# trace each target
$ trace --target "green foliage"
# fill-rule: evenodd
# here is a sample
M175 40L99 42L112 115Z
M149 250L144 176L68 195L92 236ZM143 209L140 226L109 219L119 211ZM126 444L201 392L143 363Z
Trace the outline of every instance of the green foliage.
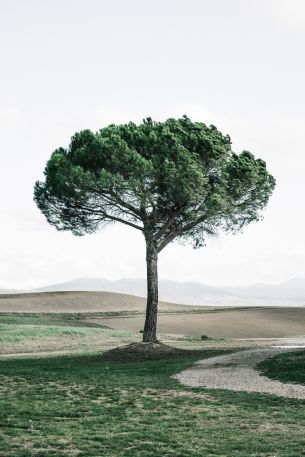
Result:
M54 151L45 168L45 182L37 182L35 186L34 199L50 223L60 230L70 230L77 235L94 232L109 223L119 221L142 231L154 240L159 251L174 239L191 243L196 247L204 245L206 237L215 235L221 230L237 232L245 225L260 218L260 212L266 205L275 185L275 180L268 172L264 161L255 159L251 152L243 151L239 156L232 151L230 137L224 135L214 126L209 127L202 123L193 123L186 115L179 119L169 119L163 123L145 119L142 124L111 125L94 133L87 129L74 135L67 149L60 148Z

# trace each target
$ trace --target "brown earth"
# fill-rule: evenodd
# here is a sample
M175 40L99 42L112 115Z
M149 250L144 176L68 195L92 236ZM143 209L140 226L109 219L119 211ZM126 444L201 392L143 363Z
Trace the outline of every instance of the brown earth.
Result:
M192 336L199 336L206 335L213 338L277 338L301 336L305 335L305 308L255 308L239 309L230 309L207 310L201 313L165 315L160 314L158 318L158 332L168 334L180 334ZM99 319L93 320L114 329L123 329L138 332L143 329L144 323L144 316L135 316L131 317L126 317Z
M144 298L131 295L108 292L78 292L72 291L70 292L51 292L33 293L11 294L0 294L0 312L40 313L42 312L51 313L66 313L105 312L132 311L145 312L146 299ZM160 310L170 310L175 311L179 310L202 309L202 307L198 307L160 302L159 306Z
M159 307L160 313L158 319L158 332L164 334L198 336L206 335L213 338L277 338L301 336L305 335L305 308L282 307L276 308L221 308L190 306L160 302ZM52 292L0 295L0 312L23 313L105 313L118 312L126 313L130 312L143 313L139 316L121 317L111 316L90 320L114 329L120 329L138 332L143 329L145 308L146 302L145 298L124 294L108 292L76 292ZM163 314L168 312L173 314Z

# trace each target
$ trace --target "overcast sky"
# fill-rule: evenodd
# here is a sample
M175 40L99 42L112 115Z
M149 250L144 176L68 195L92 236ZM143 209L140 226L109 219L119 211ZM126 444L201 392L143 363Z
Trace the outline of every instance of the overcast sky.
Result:
M145 249L141 233L123 226L114 225L99 233L80 238L68 233L59 232L48 224L33 203L33 184L38 179L42 179L44 166L52 151L59 146L66 147L73 132L86 128L96 130L110 123L137 122L148 116L161 120L186 114L193 120L211 123L230 135L236 152L247 149L266 161L269 171L277 178L277 187L265 213L264 221L248 226L242 234L210 240L207 247L197 250L171 243L160 255L159 276L165 279L198 281L213 285L244 285L255 282L281 282L296 276L305 277L305 178L304 134L305 130L305 0L299 0L41 0L0 0L1 83L0 88L0 195L1 213L0 236L0 288L29 288L76 278L94 276L112 279L145 276Z

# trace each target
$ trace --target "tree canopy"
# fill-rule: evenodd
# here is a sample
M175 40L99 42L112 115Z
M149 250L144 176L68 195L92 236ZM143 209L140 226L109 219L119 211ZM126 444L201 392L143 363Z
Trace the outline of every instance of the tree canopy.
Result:
M186 115L179 119L169 119L164 122L155 122L148 118L138 125L131 122L125 125L110 125L94 133L89 130L84 130L74 135L67 149L61 148L54 151L45 168L45 182L36 182L34 193L35 201L50 223L60 230L71 230L76 236L95 232L107 224L115 222L120 222L143 232L146 243L147 281L147 306L143 342L157 342L158 272L157 268L158 254L167 244L176 239L183 243L190 243L195 247L204 246L207 236L215 236L221 231L237 232L245 225L260 218L262 210L266 205L275 185L275 179L267 171L265 162L246 150L237 155L232 151L230 137L221 133L215 126L197 122L193 123Z
M200 122L192 122L186 115L179 119L169 119L164 122L155 122L148 117L139 126L131 122L124 125L110 125L94 133L89 130L84 130L74 135L67 149L61 148L55 150L46 165L44 182L36 182L34 196L35 201L50 223L60 230L70 230L76 235L92 233L110 223L121 222L143 232L145 236L153 239L158 253L175 238L183 243L190 243L195 247L204 246L207 237L216 235L221 231L236 232L249 223L258 220L275 186L275 179L268 172L264 161L256 158L248 151L242 151L239 155L232 151L230 137L221 133L214 125L208 126Z

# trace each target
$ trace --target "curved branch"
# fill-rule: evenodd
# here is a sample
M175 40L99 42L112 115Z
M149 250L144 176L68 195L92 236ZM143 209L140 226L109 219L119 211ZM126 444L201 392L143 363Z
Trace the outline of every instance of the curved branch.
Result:
M118 217L109 215L110 214L104 213L106 214L102 214L105 219L109 219L115 221L120 222L124 224L134 228L143 232L143 228L131 222L125 220Z

